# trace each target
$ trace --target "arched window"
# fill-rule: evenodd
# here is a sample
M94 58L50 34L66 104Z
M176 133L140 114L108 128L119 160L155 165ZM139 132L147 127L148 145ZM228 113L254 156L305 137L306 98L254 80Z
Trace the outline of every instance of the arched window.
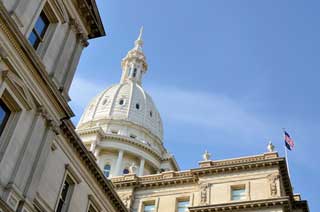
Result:
M138 103L136 103L136 109L140 110L138 109L140 109L140 104Z
M107 163L104 167L103 174L104 172L105 177L109 177L111 168L112 167L108 164Z
M120 99L119 103L120 105L124 105L124 99Z
M129 174L129 170L130 169L127 168L123 169L123 174Z

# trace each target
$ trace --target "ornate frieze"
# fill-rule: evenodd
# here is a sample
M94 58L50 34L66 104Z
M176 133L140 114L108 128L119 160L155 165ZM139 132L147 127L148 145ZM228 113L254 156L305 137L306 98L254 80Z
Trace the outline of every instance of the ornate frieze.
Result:
M199 193L200 195L199 201L200 199L199 205L206 205L208 204L209 196L208 198L209 194L209 186L211 186L207 183L202 183L202 185L201 183L199 187L200 191Z
M278 191L277 180L280 179L280 175L278 174L272 174L268 176L268 178L270 185L270 192L271 192L270 194L272 197L279 196Z

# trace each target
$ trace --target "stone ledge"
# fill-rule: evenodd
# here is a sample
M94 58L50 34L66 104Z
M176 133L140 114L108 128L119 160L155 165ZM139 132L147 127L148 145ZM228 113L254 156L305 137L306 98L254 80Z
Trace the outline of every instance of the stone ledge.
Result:
M235 202L219 204L210 205L202 206L189 207L189 212L206 212L225 211L234 211L247 209L255 210L273 207L282 207L284 210L284 212L289 212L290 206L289 197L283 197L281 198L276 198L261 200L243 201L239 202Z

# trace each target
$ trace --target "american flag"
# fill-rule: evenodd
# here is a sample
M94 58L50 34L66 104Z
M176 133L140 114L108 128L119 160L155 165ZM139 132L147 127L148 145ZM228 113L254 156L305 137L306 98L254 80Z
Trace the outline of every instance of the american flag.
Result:
M284 137L285 145L287 149L292 150L294 146L294 142L292 138L290 136L288 132L284 131Z

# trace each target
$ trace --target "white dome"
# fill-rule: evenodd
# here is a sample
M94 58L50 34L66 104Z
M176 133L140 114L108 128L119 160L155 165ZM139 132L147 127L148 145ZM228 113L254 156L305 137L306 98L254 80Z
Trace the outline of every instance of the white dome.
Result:
M129 168L139 166L139 172L136 168L136 172L139 176L153 174L166 170L178 170L179 168L173 156L169 154L163 144L163 128L160 115L151 98L144 90L141 85L144 74L146 74L148 67L145 56L142 50L143 42L141 38L142 34L142 28L139 36L135 43L134 48L130 50L121 62L122 71L122 75L119 83L105 90L95 97L88 105L81 118L77 128L77 132L84 143L96 157L100 167L104 169L105 165L109 166L108 176L118 176L127 173Z
M102 92L91 101L83 114L78 126L80 128L87 123L98 122L103 122L109 120L119 120L126 121L144 128L152 134L162 141L163 135L163 128L161 119L160 115L153 102L151 98L138 83L130 80L114 85L107 89Z

